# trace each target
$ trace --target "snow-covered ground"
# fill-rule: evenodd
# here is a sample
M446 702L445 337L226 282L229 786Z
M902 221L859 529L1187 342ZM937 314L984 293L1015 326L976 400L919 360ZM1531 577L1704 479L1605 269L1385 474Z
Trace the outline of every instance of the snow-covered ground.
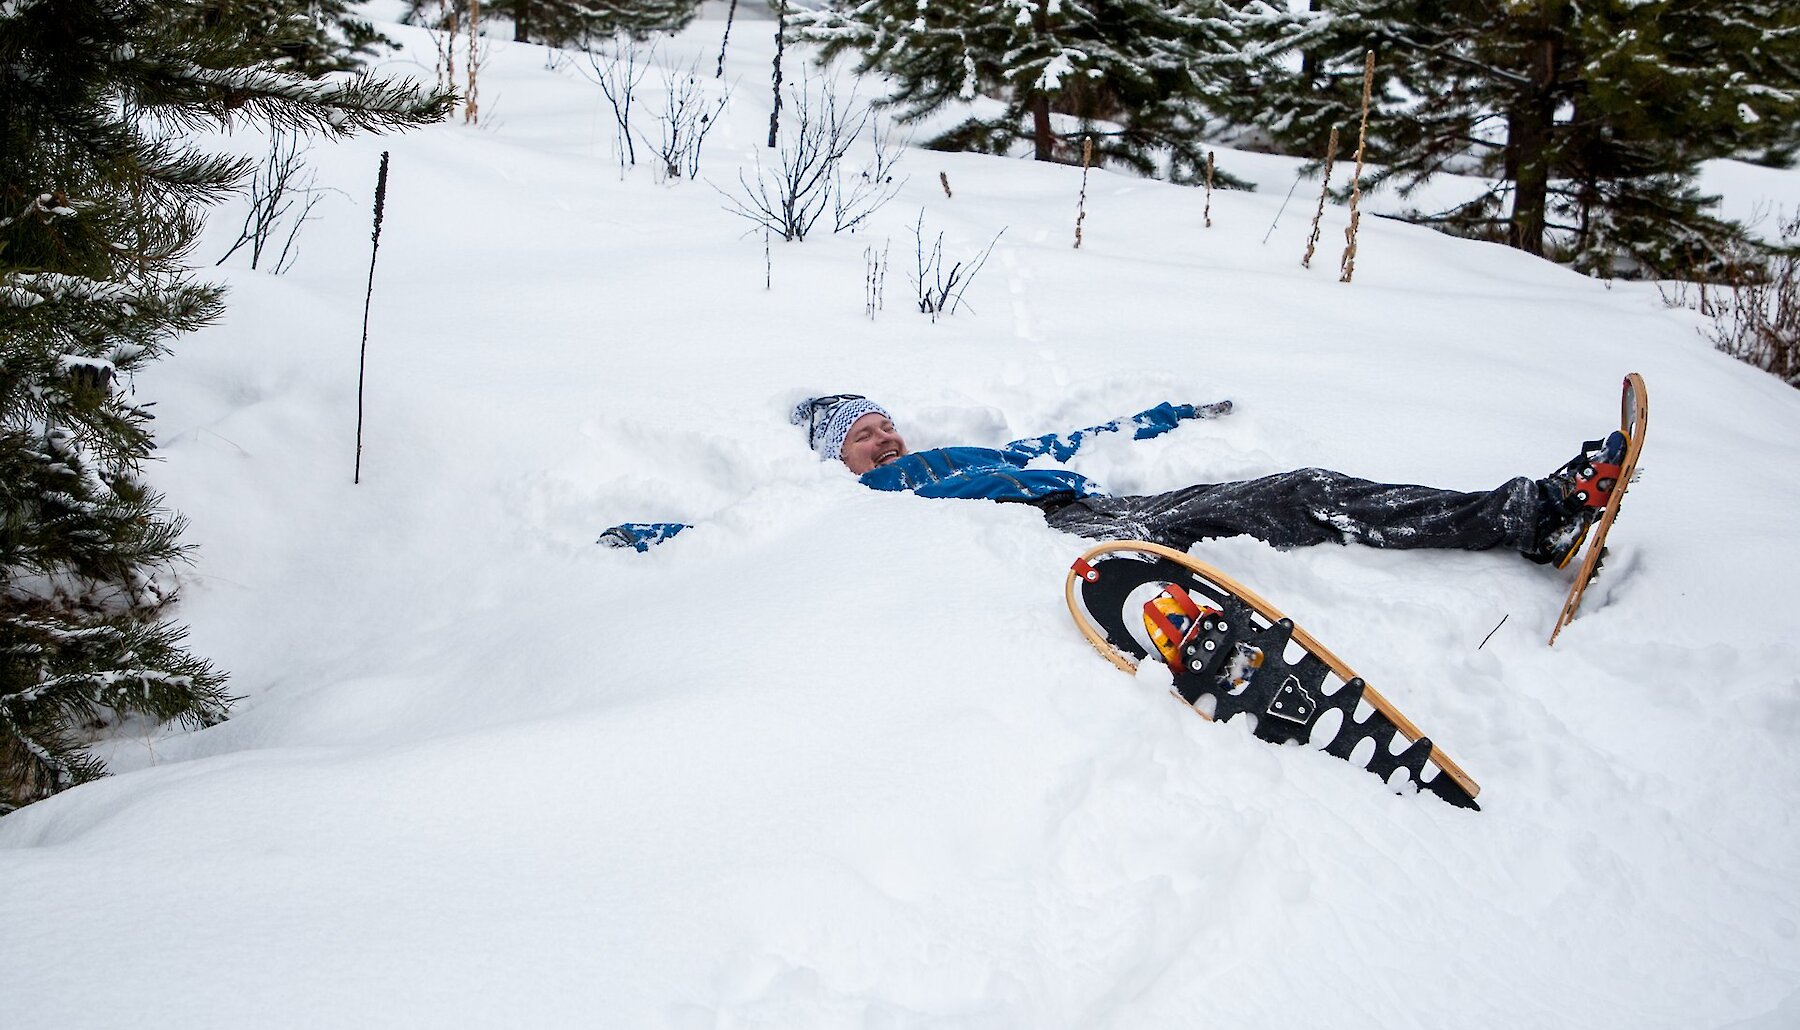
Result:
M1594 282L1509 250L1365 218L1354 285L1336 281L1346 210L1331 207L1314 269L1300 268L1313 200L1305 183L1276 222L1294 164L1227 154L1233 172L1282 183L1257 193L1203 193L1097 170L1088 183L1083 247L1071 248L1080 169L909 151L901 195L863 232L770 247L707 186L618 171L600 90L532 46L496 42L481 85L483 121L315 150L328 199L282 278L227 263L231 314L137 384L157 405L164 461L152 471L201 549L176 612L243 698L230 722L199 733L140 733L112 747L116 774L0 821L0 1019L14 1027L1088 1027L1781 1028L1800 1024L1800 648L1793 636L1800 393L1707 347L1696 314L1665 308L1653 286ZM1294 616L1425 728L1483 787L1479 814L1387 791L1369 774L1304 748L1274 748L1174 704L1154 667L1127 677L1091 652L1063 608L1062 577L1085 542L1050 531L1032 508L876 494L810 454L784 415L806 392L862 391L890 406L912 445L984 444L1091 424L1163 401L1236 400L1237 413L1142 443L1107 439L1073 464L1122 494L1312 466L1472 490L1551 469L1614 422L1624 372L1646 376L1655 417L1605 574L1554 649L1544 643L1571 577L1501 553L1403 552L1332 546L1282 552L1242 538L1194 548ZM748 30L732 37L732 107L707 144L702 175L729 191L762 150L772 38ZM958 314L934 323L910 310L911 228L919 217L956 259L1005 231ZM384 147L394 158L371 317L363 483L352 486L358 351L375 165ZM595 547L604 526L656 518L698 527L648 555ZM701 20L666 51L710 63L722 24ZM866 247L890 252L883 310L865 315ZM1787 193L1732 203L1800 201L1800 172L1736 177ZM209 246L223 250L235 212L222 211Z

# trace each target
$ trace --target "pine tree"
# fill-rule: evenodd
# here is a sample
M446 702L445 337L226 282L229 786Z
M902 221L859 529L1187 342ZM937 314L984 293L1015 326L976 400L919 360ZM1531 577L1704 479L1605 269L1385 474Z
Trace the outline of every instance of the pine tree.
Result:
M969 107L964 120L928 142L932 147L1002 153L1027 143L1035 160L1077 161L1082 137L1094 136L1101 156L1151 173L1163 164L1175 178L1192 178L1205 161L1199 137L1209 97L1224 91L1245 59L1237 48L1242 29L1224 17L1220 0L1090 0L1079 5L1052 0L840 0L824 9L796 16L799 36L822 45L825 60L846 52L857 54L859 72L880 71L895 81L896 90L888 99L901 121L917 121L948 107ZM989 111L980 99L999 99L1005 106Z
M699 0L584 0L590 33L601 35L624 33L641 40L655 34L678 32L692 22L699 9Z
M1324 154L1331 130L1359 123L1366 51L1373 49L1378 54L1375 96L1386 96L1395 90L1393 70L1380 41L1336 5L1330 7L1336 17L1319 17L1314 13L1334 0L1306 0L1304 11L1272 8L1265 3L1240 4L1225 15L1248 41L1254 57L1247 62L1246 74L1235 89L1218 96L1213 109L1236 128L1254 127L1267 137L1262 141L1277 152L1316 158ZM1299 54L1298 68L1288 57Z
M248 161L204 152L182 136L189 129L250 121L333 136L427 124L447 114L450 97L360 78L318 81L276 71L236 17L206 18L206 5L162 0L13 0L0 6L0 813L98 775L103 767L83 749L96 725L132 715L204 725L225 715L224 675L182 648L183 631L160 617L173 595L167 573L184 558L180 517L166 510L141 473L153 450L148 404L135 395L134 374L165 354L172 338L213 322L222 310L222 290L190 280L186 261L204 204L219 199L247 169Z
M576 46L622 33L641 40L658 33L674 33L686 27L697 14L702 0L491 0L482 4L483 17L503 17L512 20L515 41L539 43L550 46ZM447 9L455 9L466 19L468 9L465 0L409 0L409 21L438 24Z
M550 46L566 46L578 42L589 30L589 20L586 16L586 4L567 0L497 0L482 7L491 16L507 17L512 21L515 42L534 42Z
M1306 57L1306 74L1295 76L1271 62L1262 69L1259 124L1277 140L1312 154L1331 125L1345 123L1366 50L1377 52L1379 114L1371 126L1371 158L1385 166L1372 178L1397 184L1403 196L1446 170L1489 176L1492 185L1480 195L1451 209L1415 216L1458 233L1503 241L1529 253L1558 257L1589 271L1671 273L1718 261L1738 230L1709 213L1711 201L1692 185L1699 161L1753 150L1776 151L1800 115L1800 5L1768 0L1319 0L1316 10L1262 21L1250 32L1272 45L1277 25Z

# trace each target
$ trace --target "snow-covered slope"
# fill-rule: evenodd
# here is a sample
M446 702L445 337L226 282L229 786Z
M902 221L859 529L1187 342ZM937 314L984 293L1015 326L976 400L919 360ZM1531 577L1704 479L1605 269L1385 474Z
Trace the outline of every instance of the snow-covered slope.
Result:
M770 247L707 186L619 174L599 90L533 46L496 44L481 87L484 121L314 151L330 199L286 277L227 267L231 313L137 385L157 406L164 462L152 472L202 548L177 612L243 698L232 721L200 733L128 736L111 751L117 774L0 821L0 1012L19 1027L1759 1027L1800 1025L1800 689L1793 581L1800 395L1710 347L1651 287L1594 282L1511 251L1365 217L1354 285L1336 281L1345 210L1331 208L1315 269L1300 268L1312 202L1304 183L1277 222L1285 190L1214 194L1207 229L1201 192L1095 171L1080 250L1071 247L1080 169L914 150L901 194L865 232ZM1552 468L1615 421L1620 375L1646 375L1655 418L1606 572L1554 650L1543 644L1569 578L1511 556L1209 542L1194 549L1292 614L1405 710L1483 785L1481 813L1388 793L1368 774L1303 748L1277 749L1181 710L1151 667L1130 678L1092 654L1062 607L1063 572L1084 542L1049 531L1033 509L875 494L809 454L784 415L805 392L863 391L891 407L913 446L992 442L1091 424L1162 401L1236 400L1237 413L1142 443L1108 439L1074 464L1122 494L1309 466L1473 490ZM731 191L767 132L767 32L732 39L733 105L707 145L703 175ZM914 222L959 258L1005 230L960 313L934 323L908 309ZM394 161L370 327L363 483L352 486L358 348L374 169L384 147ZM598 530L629 518L686 520L699 528L644 556L593 546ZM866 247L890 252L884 310L865 317ZM703 20L666 51L711 61L722 25Z

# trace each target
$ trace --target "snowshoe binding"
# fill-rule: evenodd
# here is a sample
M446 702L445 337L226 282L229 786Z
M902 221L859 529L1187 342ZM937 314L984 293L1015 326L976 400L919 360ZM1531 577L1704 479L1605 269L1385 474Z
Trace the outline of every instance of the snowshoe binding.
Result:
M1536 543L1525 556L1536 562L1562 568L1578 553L1591 527L1603 512L1621 475L1623 459L1628 448L1628 440L1624 433L1615 430L1602 440L1585 442L1577 456L1539 482L1540 512L1536 529Z

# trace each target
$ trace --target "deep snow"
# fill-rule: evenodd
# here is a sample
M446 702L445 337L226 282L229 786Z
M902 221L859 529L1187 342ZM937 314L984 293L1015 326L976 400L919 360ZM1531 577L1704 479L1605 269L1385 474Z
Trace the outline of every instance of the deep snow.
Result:
M1799 651L1791 586L1800 394L1708 348L1694 313L1666 308L1653 286L1595 282L1509 250L1365 217L1354 285L1335 277L1347 211L1332 206L1314 269L1299 268L1313 202L1304 183L1276 222L1294 163L1223 153L1261 193L1214 193L1208 230L1200 191L1094 171L1081 250L1071 248L1080 170L969 155L908 152L904 190L865 233L772 245L766 290L764 244L706 185L619 174L599 90L534 47L496 42L481 87L484 121L314 150L329 199L283 278L227 263L231 313L136 384L157 406L163 462L151 471L201 548L176 613L244 698L231 721L200 733L139 732L111 746L116 774L0 821L0 1009L16 1027L470 1026L769 1027L1785 1027L1800 1025ZM1620 375L1645 374L1654 410L1642 470L1580 619L1544 646L1569 577L1508 555L1206 542L1193 550L1290 613L1412 717L1483 786L1480 814L1388 792L1369 774L1302 748L1275 748L1181 710L1158 667L1123 676L1089 650L1063 609L1062 576L1085 542L1049 531L1031 508L875 494L807 453L784 414L806 392L864 391L889 405L913 446L985 443L1088 425L1162 401L1235 400L1237 413L1142 443L1105 439L1072 464L1122 494L1309 466L1473 490L1550 469L1615 420ZM740 25L732 40L733 105L707 146L703 175L729 191L767 132L768 25ZM908 309L911 226L919 213L958 258L1005 230L964 311L934 324ZM357 358L374 168L384 147L394 163L373 306L363 484L351 485ZM644 556L593 546L608 524L676 519L699 527ZM885 309L864 317L865 247L890 247ZM710 63L722 25L702 20L666 50ZM1768 184L1800 203L1800 174L1720 169L1733 184ZM235 212L222 211L203 258L222 252ZM419 32L397 27L412 59L430 59Z

